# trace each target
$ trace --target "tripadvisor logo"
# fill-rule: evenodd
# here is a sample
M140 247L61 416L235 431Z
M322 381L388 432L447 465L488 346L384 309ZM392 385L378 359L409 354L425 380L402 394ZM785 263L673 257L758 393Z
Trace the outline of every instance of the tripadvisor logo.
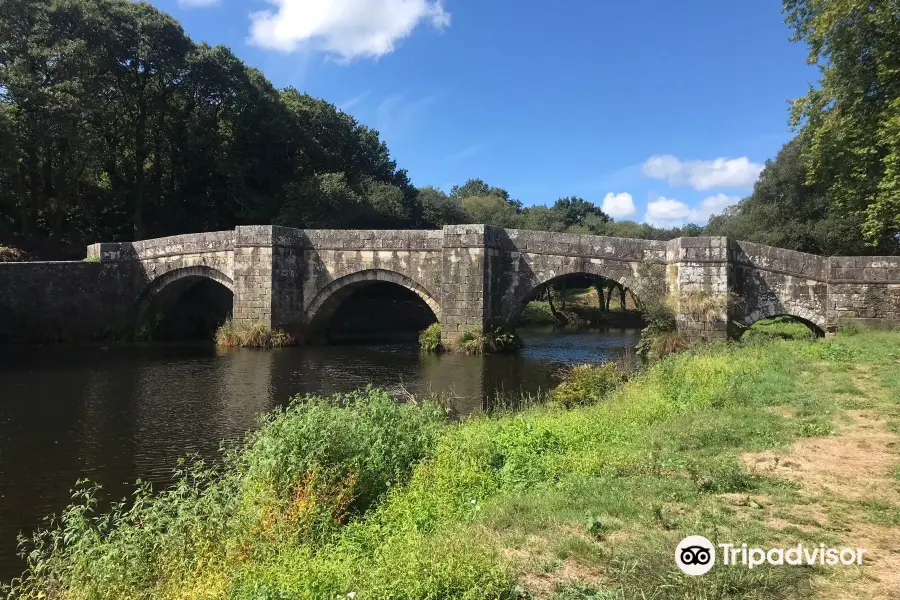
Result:
M715 563L715 548L711 542L703 536L693 535L685 538L680 542L676 548L675 555L675 561L680 570L690 575L701 575L706 573L711 570Z
M775 566L788 565L792 566L805 565L835 566L840 565L861 565L866 548L826 548L824 544L816 546L805 546L801 544L787 548L772 548L767 550L759 547L750 547L746 544L719 543L718 547L721 551L721 564L725 566L741 566L751 569L766 564ZM684 538L677 546L675 552L675 562L679 569L688 575L701 575L710 571L716 563L716 546L705 537L694 535Z

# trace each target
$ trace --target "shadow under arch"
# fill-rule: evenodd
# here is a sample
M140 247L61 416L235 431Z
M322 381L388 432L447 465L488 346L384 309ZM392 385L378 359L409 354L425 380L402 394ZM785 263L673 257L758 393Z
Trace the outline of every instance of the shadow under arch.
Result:
M409 277L400 273L383 269L368 269L337 278L324 287L313 297L306 310L307 329L309 333L318 334L325 330L341 304L355 293L370 285L378 282L395 284L413 293L420 298L429 309L437 322L441 322L441 307L430 290L420 283Z
M738 323L739 326L731 337L734 339L739 339L756 324L768 320L772 320L781 318L788 319L794 322L800 323L807 327L814 338L821 338L825 336L825 332L824 327L809 319L790 313L773 311L772 314L760 314L750 321L742 321Z
M233 307L233 295L234 289L233 280L224 273L212 267L201 265L179 268L167 272L150 281L141 293L136 302L134 315L135 325L140 324L151 313L151 309L162 310L169 308L191 287L199 282L206 281L212 281L222 286L231 294Z
M626 273L617 270L613 271L602 268L591 269L591 265L584 265L582 268L562 273L554 273L549 276L532 279L529 289L521 291L508 306L503 317L503 322L505 326L512 328L516 326L523 312L529 303L534 300L550 286L565 279L578 277L615 283L632 295L636 302L640 303L640 298L634 290L635 279L630 272Z

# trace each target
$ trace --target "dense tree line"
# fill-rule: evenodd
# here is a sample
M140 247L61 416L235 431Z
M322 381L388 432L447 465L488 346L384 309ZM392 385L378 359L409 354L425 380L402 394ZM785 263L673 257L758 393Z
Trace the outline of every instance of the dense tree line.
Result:
M446 193L434 187L415 188L377 133L327 102L290 88L278 90L257 70L246 66L227 47L193 43L175 20L146 3L123 0L18 0L0 3L0 244L83 250L84 243L100 240L128 240L205 230L228 229L240 224L273 223L299 227L429 227L468 222L532 229L660 239L711 233L819 253L897 253L900 218L900 88L894 48L900 47L897 12L889 0L873 3L850 0L829 12L830 0L786 0L785 8L799 40L810 43L813 60L824 63L824 83L795 105L794 121L800 132L766 167L752 194L704 227L690 225L668 229L630 221L614 221L593 203L577 197L562 198L550 205L525 207L505 190L474 178ZM863 69L854 69L853 56L862 56ZM859 32L849 26L857 21L866 24Z

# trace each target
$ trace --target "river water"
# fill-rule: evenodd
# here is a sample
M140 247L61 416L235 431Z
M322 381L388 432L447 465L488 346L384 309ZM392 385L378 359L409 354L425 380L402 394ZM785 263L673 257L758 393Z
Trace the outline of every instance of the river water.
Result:
M329 394L357 389L368 384L404 389L413 394L441 393L453 395L459 413L481 412L500 395L512 398L523 392L534 394L552 387L560 365L616 360L631 353L640 332L627 329L565 333L544 329L519 329L526 346L517 354L488 356L422 355L414 345L345 345L288 348L270 351L244 350L220 351L205 343L162 343L141 345L0 347L0 582L19 573L23 565L16 555L16 534L39 528L45 515L59 512L68 504L70 489L79 477L101 483L105 499L120 499L128 495L137 477L160 484L168 482L177 458L192 453L215 458L221 440L235 440L256 423L257 415L287 402L292 395L302 393Z

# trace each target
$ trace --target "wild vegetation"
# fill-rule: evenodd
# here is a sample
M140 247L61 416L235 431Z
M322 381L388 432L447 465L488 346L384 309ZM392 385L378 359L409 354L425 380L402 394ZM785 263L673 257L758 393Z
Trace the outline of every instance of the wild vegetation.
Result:
M225 452L220 467L197 463L181 466L175 486L156 493L141 485L132 500L98 514L90 487L81 487L54 527L25 544L30 570L7 591L14 598L442 598L688 598L894 597L898 589L888 560L900 506L891 492L900 422L899 333L869 332L822 341L759 339L740 344L719 344L668 357L623 382L613 367L582 368L556 393L561 400L515 413L476 416L455 424L432 402L398 404L385 392L373 390L326 399L298 397L289 408L271 413L243 445ZM713 539L768 546L789 543L868 546L867 562L860 568L716 568L702 579L678 573L670 556L679 539L698 532ZM867 434L866 464L844 474L841 453L856 457L861 433Z
M292 88L276 89L261 72L244 64L226 47L193 42L172 17L143 2L120 0L21 0L0 4L0 244L27 250L30 258L81 258L88 241L121 241L263 223L302 227L434 228L458 222L541 230L656 239L715 234L826 254L895 254L900 252L898 216L898 66L892 43L899 28L891 2L785 0L785 9L798 41L810 43L812 59L825 69L821 85L796 102L793 120L800 134L768 163L752 194L704 227L691 224L667 229L630 221L614 221L592 202L575 196L527 207L504 190L475 177L447 192L428 186L416 188L375 131L328 103Z
M441 338L441 326L439 322L435 322L419 334L419 345L422 350L426 352L437 352L443 349Z
M260 323L249 325L235 323L229 318L215 332L215 341L217 346L221 348L276 348L294 345L296 343L294 338L283 330L276 328L272 328Z
M469 355L476 355L509 352L522 348L522 342L518 335L503 328L490 326L485 328L474 326L469 326L460 330L459 335L450 349L456 352Z

